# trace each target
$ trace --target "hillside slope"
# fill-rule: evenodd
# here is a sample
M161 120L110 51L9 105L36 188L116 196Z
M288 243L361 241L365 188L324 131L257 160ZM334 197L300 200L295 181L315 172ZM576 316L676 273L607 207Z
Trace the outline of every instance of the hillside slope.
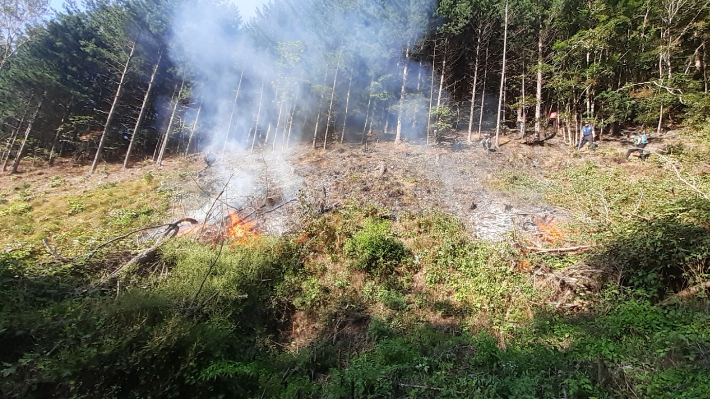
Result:
M705 293L710 252L709 151L702 141L680 133L653 142L649 159L624 160L624 140L604 141L596 152L574 152L557 138L543 146L529 146L504 138L499 152L486 152L478 145L441 144L430 149L415 143L336 147L326 152L300 148L287 153L231 153L207 169L199 157L169 160L163 170L144 164L124 173L111 164L94 177L42 168L11 178L3 176L0 270L0 357L3 395L9 397L460 397L669 397L705 398L710 390L710 313ZM187 217L196 219L203 230L181 227L179 236L160 241L166 226L110 240L152 224L172 223ZM126 267L127 262L159 241L158 252ZM225 233L237 227L248 232L242 236Z

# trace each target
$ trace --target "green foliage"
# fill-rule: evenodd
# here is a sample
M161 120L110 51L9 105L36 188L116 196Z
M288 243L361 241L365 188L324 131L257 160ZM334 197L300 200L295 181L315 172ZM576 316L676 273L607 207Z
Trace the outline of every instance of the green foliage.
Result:
M150 206L146 205L139 208L120 209L112 212L107 216L108 223L115 226L126 227L136 225L145 225L152 220L152 216L156 213L156 209Z
M60 175L55 175L51 177L50 181L49 186L53 188L58 187L64 185L66 181L64 177Z
M406 248L402 242L397 239L391 234L389 222L385 220L369 219L365 224L362 229L358 231L345 243L344 248L345 253L353 260L353 267L371 274L383 277L391 274L395 272L396 268L405 263L410 256L410 251Z
M85 207L84 203L80 200L71 199L69 200L68 201L68 205L69 209L67 212L68 215L75 215L84 211Z

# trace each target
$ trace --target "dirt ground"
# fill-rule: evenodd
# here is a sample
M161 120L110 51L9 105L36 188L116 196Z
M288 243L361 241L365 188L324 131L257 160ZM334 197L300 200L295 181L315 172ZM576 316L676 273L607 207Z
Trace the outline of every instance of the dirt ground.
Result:
M498 151L486 151L477 140L468 146L463 139L465 132L459 132L459 138L428 147L424 144L381 142L362 144L333 145L326 151L303 146L282 151L242 152L220 156L214 166L206 169L201 154L167 159L160 168L150 162L140 162L125 170L118 164L102 164L93 175L88 175L89 165L77 165L61 158L52 168L23 161L20 174L14 176L0 175L0 182L6 189L26 183L46 194L59 190L81 192L105 183L145 178L147 174L155 175L174 195L170 218L223 219L231 208L243 216L257 219L263 232L269 234L281 234L293 228L304 198L313 206L325 210L351 203L375 205L390 210L395 216L404 212L420 213L438 211L457 216L472 233L482 238L501 239L514 229L534 232L539 219L550 220L566 218L567 212L544 203L543 199L529 198L524 201L487 188L486 182L502 171L520 171L539 176L591 158L604 158L611 162L625 163L624 154L629 144L622 138L604 141L594 153L587 149L576 151L559 136L541 145L528 145L511 137L502 137ZM59 176L65 180L65 184L55 188L51 181Z

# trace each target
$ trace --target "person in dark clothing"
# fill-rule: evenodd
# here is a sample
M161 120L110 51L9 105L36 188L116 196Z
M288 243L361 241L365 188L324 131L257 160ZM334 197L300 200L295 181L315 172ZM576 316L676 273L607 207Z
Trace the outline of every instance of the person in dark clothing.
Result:
M211 166L216 162L217 158L217 157L214 153L210 152L209 152L204 155L203 159L207 166L206 165L207 168Z
M580 150L587 142L590 143L590 149L594 150L595 148L594 142L595 136L595 130L593 126L587 121L586 121L581 129L582 137L576 149Z
M641 131L636 134L633 139L634 148L628 149L626 155L626 159L628 160L632 152L638 152L640 153L639 157L642 159L645 159L644 149L648 143L648 140L645 132Z

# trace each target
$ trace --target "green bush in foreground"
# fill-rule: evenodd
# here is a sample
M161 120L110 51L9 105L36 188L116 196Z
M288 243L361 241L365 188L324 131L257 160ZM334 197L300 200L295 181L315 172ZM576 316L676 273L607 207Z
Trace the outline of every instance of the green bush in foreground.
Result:
M361 230L357 231L353 235L345 244L344 248L345 252L353 261L353 265L356 269L361 270L374 275L381 276L391 275L398 266L408 259L410 252L401 241L397 239L390 233L390 223L384 220L369 219Z

